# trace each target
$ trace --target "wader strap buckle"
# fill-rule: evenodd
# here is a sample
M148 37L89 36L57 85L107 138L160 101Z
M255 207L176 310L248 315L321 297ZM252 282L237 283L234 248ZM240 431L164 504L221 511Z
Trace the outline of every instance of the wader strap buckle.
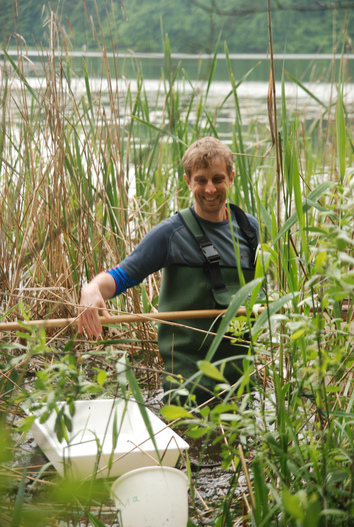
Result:
M209 273L212 284L212 286L216 293L219 293L227 291L227 288L224 281L222 276L221 271L219 264L221 256L217 250L206 236L201 237L196 238L200 248L206 260L205 266Z
M215 264L220 262L221 256L217 250L215 248L211 242L206 236L201 236L203 237L198 237L196 238L202 252L209 264Z

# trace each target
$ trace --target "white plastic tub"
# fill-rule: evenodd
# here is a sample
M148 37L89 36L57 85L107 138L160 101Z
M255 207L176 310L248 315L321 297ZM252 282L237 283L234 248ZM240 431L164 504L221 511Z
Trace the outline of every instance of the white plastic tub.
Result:
M112 486L112 496L119 512L120 524L123 527L186 527L188 520L188 494L189 482L187 476L179 470L169 467L155 467L137 469L127 473L114 482Z
M35 441L60 474L77 479L83 479L94 474L98 477L116 477L138 468L157 465L161 460L161 465L174 467L182 450L190 448L188 444L169 427L149 410L146 409L157 446L157 453L147 430L137 402L133 400L126 401L122 399L104 399L92 401L75 401L75 414L72 420L73 429L69 436L69 444L65 441L59 442L54 431L56 415L55 411L45 423L41 424L38 417L35 421L32 429ZM118 434L117 444L113 448L114 432L114 426ZM107 467L111 457L111 468Z

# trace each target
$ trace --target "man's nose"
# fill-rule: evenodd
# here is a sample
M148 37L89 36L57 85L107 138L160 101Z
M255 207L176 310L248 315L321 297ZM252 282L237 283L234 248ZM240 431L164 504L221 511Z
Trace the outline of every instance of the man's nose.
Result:
M206 192L211 193L209 194L213 194L216 190L216 188L213 182L212 181L208 181L208 182L206 186Z

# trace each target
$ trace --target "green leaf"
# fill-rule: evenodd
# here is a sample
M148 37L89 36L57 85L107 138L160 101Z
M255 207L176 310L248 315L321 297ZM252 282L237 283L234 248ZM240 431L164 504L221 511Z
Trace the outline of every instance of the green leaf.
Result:
M29 488L32 492L34 489L34 488L38 481L40 481L42 476L46 470L50 467L52 467L52 462L48 462L41 466L41 467L32 483Z
M73 400L72 400L68 402L68 406L69 412L72 418L75 414L75 404Z
M63 350L64 353L69 352L71 351L75 344L75 341L73 340L69 340L65 345L64 349Z
M27 433L31 429L36 418L36 416L34 415L29 415L20 421L18 427L22 432Z
M23 472L21 481L18 490L12 515L12 520L11 527L16 527L22 524L22 518L23 510L25 502L25 489L26 487L27 473L25 469Z
M339 468L332 468L330 472L327 476L327 484L330 485L336 485L339 483L343 483L350 480L350 470L349 472Z
M26 87L38 104L40 104L40 103L35 92L28 83L22 72L19 69L16 64L11 57L6 51L3 47L3 52L22 81L25 85Z
M70 417L65 414L63 414L64 421L66 429L70 432L72 432L73 428L72 423L72 419L71 421Z
M341 182L343 182L345 174L346 162L346 130L344 112L342 91L339 89L336 112L337 143L337 154L338 158L339 170Z
M91 114L92 120L94 119L94 115L93 108L92 99L89 81L89 76L87 67L85 59L83 57L82 65L83 63L83 70L85 82L86 91L90 110Z
M189 419L193 417L193 415L185 409L182 407L175 405L165 405L160 411L165 418L169 421L173 421L177 419L187 418Z
M30 336L30 333L25 333L21 331L17 331L16 334L18 337L26 340L29 340Z
M208 433L208 428L206 427L193 427L195 428L190 428L186 430L186 434L191 438L196 439L198 439L202 437Z
M43 380L38 378L36 379L35 379L34 383L36 388L40 390L44 390L46 389L46 385L43 381Z
M0 343L0 349L6 349L4 350L15 349L20 349L25 350L27 349L26 346L23 345L19 343L14 344L8 343Z
M72 353L68 353L63 357L62 362L63 362L74 368L76 368L76 358L74 354Z
M202 360L197 362L198 367L200 371L201 371L207 376L218 381L222 382L226 382L225 378L219 370L212 364L208 361Z
M308 89L299 81L292 75L288 72L284 70L284 73L294 82L301 88L302 88L305 93L306 93L312 98L319 104L327 111L328 111L328 107L319 99Z
M302 336L306 331L306 329L302 328L304 329L300 329L291 335L290 338L292 340L296 340Z
M125 393L125 389L127 382L127 378L126 374L128 366L127 363L127 359L125 355L124 356L119 358L116 363L117 379L119 384L122 388Z
M268 323L271 316L273 315L278 311L288 302L295 299L300 293L290 293L275 301L268 304L266 308L261 314L256 321L252 329L251 334L255 337L264 325Z
M39 420L40 424L44 424L50 416L51 415L51 411L48 410L48 411L43 412L41 415Z
M252 293L253 289L263 281L260 277L247 283L234 295L228 308L224 316L218 329L217 334L214 339L208 352L206 358L207 361L211 361L225 334L232 320L241 306L244 305L249 295Z
M215 523L215 527L233 527L233 524L230 512L228 509L228 504L229 503L225 502L223 507L224 511L223 514L218 517Z
M151 306L148 297L145 284L143 282L140 286L142 302L143 302L143 309L144 313L147 313L151 312Z
M90 512L89 511L85 511L85 513L90 522L93 527L106 527L106 524L101 520L95 516Z
M210 409L207 405L206 407L202 408L201 407L199 411L200 413L203 418L207 418L207 417L210 413Z
M303 527L316 527L319 525L321 514L321 504L316 495L315 494L311 497L310 498L310 502L306 511L304 520L303 525Z
M217 405L211 410L211 418L212 418L221 414L227 413L231 413L237 411L238 407L236 404L226 404L222 403Z
M103 370L100 370L97 376L97 381L100 386L103 386L107 378L107 372Z
M155 131L159 132L159 134L163 134L168 136L175 140L176 141L183 144L185 146L187 146L184 141L182 141L179 137L174 134L171 133L166 130L159 127L147 121L145 121L139 118L134 115L131 115L131 118L135 120L141 124L146 126L146 127L150 128Z
M317 186L307 197L303 199L302 208L304 215L310 208L315 206L317 201L326 190L335 184L332 182L326 181ZM276 236L273 241L274 244L295 224L298 218L298 214L294 213L285 223Z
M154 431L151 425L151 423L145 406L145 402L142 396L140 389L133 371L131 367L127 367L126 374L129 385L133 395L138 404L140 413L142 417L150 438L154 446L156 454L160 461L160 457L159 450L157 446Z
M217 62L217 55L219 47L220 38L222 33L220 32L215 46L215 50L212 62L210 66L209 67L209 75L207 87L205 94L205 99L207 99L208 95L215 71Z
M298 495L291 494L288 489L284 488L282 495L283 504L287 513L292 517L298 521L302 522L304 518L304 513L300 499Z
M341 391L341 387L339 386L326 386L326 392L329 393L336 393Z

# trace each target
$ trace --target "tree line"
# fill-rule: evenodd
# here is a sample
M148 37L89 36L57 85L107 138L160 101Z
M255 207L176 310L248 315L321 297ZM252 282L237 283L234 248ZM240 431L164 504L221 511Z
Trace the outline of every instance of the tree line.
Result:
M164 37L168 34L173 52L194 53L213 53L219 41L221 52L225 40L231 53L265 53L268 45L268 17L266 0L182 0L175 2L168 0L121 0L56 0L43 4L37 0L0 0L0 39L3 47L14 47L19 35L29 48L49 47L54 27L57 35L65 36L66 43L73 49L96 49L102 47L103 39L108 47L121 51L132 50L136 52L159 52L163 50ZM278 53L330 53L334 50L353 52L354 24L354 0L329 2L312 0L274 0L270 2L274 51Z

